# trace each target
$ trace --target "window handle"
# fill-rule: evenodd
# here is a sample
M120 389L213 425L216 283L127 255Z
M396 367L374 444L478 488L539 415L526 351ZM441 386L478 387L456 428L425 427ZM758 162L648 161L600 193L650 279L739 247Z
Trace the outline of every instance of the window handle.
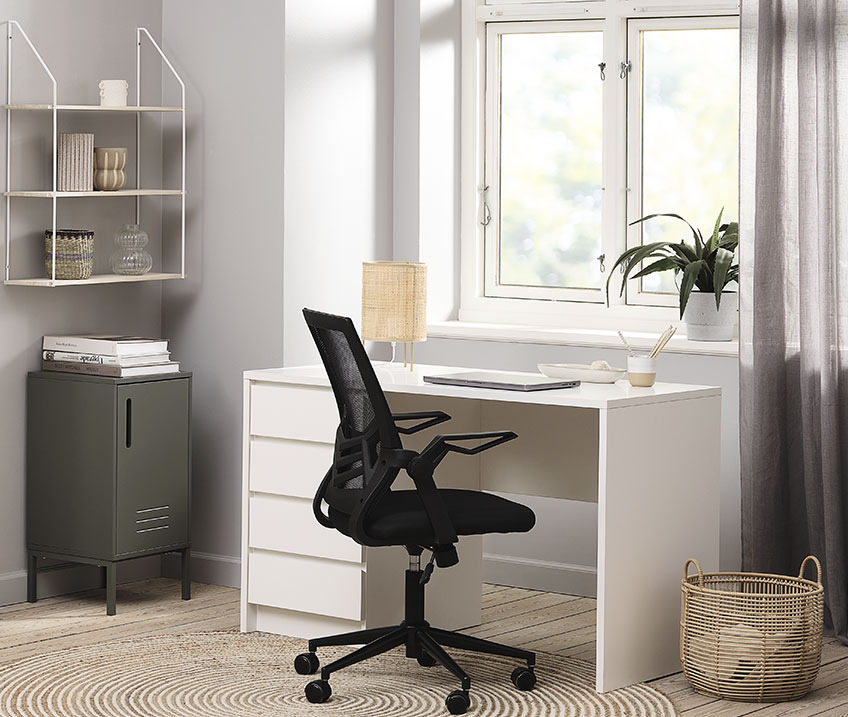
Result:
M492 217L490 209L485 197L488 190L489 190L489 186L487 185L480 190L483 206L483 212L484 216L480 224L485 227L489 225Z
M605 273L605 253L603 253L596 258L599 262L600 273Z
M627 75L632 69L632 62L628 60L620 63L620 79L626 79Z
M597 65L600 69L600 77L601 81L605 81L606 77L605 74L606 62L602 62Z

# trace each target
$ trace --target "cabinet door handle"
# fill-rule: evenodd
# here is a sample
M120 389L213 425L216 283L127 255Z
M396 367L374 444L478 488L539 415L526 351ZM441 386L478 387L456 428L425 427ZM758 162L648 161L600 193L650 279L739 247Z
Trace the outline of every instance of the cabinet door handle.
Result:
M131 448L132 444L132 400L128 397L126 400L126 448Z

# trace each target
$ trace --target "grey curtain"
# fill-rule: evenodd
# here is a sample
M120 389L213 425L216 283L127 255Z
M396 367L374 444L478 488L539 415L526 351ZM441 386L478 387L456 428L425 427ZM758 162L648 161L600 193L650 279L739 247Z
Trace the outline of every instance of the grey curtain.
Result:
M741 297L740 354L743 567L747 570L796 574L802 558L810 552L820 558L824 568L826 628L848 644L848 524L848 228L848 12L848 0L743 0L741 15L742 72L740 233Z

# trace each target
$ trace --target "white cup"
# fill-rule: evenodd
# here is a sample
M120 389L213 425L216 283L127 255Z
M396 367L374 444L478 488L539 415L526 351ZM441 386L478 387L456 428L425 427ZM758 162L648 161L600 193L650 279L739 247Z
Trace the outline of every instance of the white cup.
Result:
M654 385L656 378L656 372L657 358L651 358L647 355L629 355L627 359L628 378L631 385L637 387L650 387Z
M100 94L100 102L101 106L127 106L128 84L127 80L101 80L99 84Z

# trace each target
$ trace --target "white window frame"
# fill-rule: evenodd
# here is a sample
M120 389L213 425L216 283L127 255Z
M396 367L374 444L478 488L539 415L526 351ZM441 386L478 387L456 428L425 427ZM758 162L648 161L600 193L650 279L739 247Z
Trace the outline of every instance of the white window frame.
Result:
M632 19L628 20L628 52L632 62L632 79L628 84L627 157L628 187L633 189L627 193L627 248L638 246L641 241L642 225L629 226L631 222L644 215L642 207L642 123L643 115L641 111L643 86L641 81L643 60L639 38L640 32L647 30L680 29L712 29L739 28L739 16L715 16L717 17ZM642 279L631 279L627 288L628 306L679 306L679 295L659 292L642 292L640 284ZM677 211L672 207L661 211ZM712 226L704 228L712 230Z
M628 86L636 83L619 80L620 63L638 59L628 55L628 19L704 17L738 15L738 2L731 0L701 0L684 5L678 0L641 0L638 6L631 0L590 0L583 2L551 0L462 0L461 181L461 218L460 321L580 328L624 328L637 331L656 331L678 321L678 310L672 306L645 306L630 304L619 298L619 286L611 285L610 304L547 298L486 296L486 232L482 223L486 200L492 209L494 199L486 175L487 78L486 51L487 25L493 23L512 23L529 20L544 22L584 20L602 24L604 32L604 56L598 60L606 63L606 79L603 89L604 146L603 173L604 198L603 213L604 234L602 241L608 270L627 243L628 187L626 111L628 99ZM488 196L482 189L489 186Z

